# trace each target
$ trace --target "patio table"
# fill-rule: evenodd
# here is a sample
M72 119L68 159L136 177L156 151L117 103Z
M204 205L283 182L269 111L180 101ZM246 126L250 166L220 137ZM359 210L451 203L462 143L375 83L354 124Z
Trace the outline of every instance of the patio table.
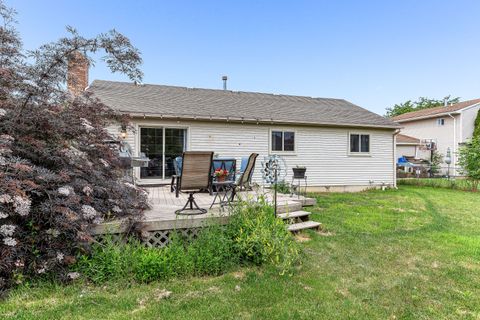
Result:
M210 210L213 206L213 205L217 203L216 201L218 198L218 205L219 203L221 209L223 209L225 205L229 205L231 201L229 194L234 187L235 183L235 181L228 180L230 181L214 181L213 184L214 188L215 186L216 193L215 191L215 196L210 207Z
M215 170L219 169L223 169L228 171L229 172L228 176L225 177L225 180L231 181L235 181L236 169L236 158L230 157L216 157L218 158L213 158L212 163L212 175ZM214 181L216 180L215 178Z

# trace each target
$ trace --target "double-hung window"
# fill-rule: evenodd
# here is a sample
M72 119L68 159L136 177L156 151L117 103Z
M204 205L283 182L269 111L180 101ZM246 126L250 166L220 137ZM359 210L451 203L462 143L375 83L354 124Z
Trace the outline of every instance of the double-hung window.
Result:
M349 150L350 154L369 154L370 152L370 135L368 134L363 134L351 133L349 139Z
M295 152L295 132L293 131L273 130L271 132L271 151L274 152Z

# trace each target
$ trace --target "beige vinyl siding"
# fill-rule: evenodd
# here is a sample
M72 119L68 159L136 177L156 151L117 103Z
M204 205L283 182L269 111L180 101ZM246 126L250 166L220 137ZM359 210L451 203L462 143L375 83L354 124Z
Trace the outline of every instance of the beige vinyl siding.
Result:
M259 153L254 175L254 181L261 183L261 163L265 156L270 155L270 133L272 129L291 130L295 132L296 146L296 151L289 154L283 152L281 156L285 159L288 169L287 182L291 179L292 167L299 165L307 167L308 182L310 186L364 186L385 184L394 185L393 130L374 129L370 130L358 130L343 128L262 125L249 124L190 121L167 121L151 119L133 119L136 129L142 126L158 126L179 127L187 129L187 150L211 150L221 156L235 157L239 160L253 152ZM349 132L355 133L370 134L370 154L366 156L353 156L348 154L349 146L348 136ZM133 132L129 132L127 139L138 156L138 137ZM120 128L109 127L110 132L118 134Z
M414 145L397 145L397 149L396 154L397 152L397 158L402 157L400 156L416 157L417 155L416 148L418 147Z
M122 126L113 124L108 126L107 126L106 130L108 131L111 136L115 138L119 138L121 133L121 127ZM127 136L125 139L132 147L133 150L136 150L134 149L135 145L135 134L134 130L129 129L128 131L127 129Z
M402 122L401 125L405 127L401 129L401 133L407 135L421 139L435 139L437 143L438 152L444 156L449 148L453 151L459 148L454 146L454 119L448 116L442 116L446 123L442 126L437 126L437 118L431 118L422 120L407 122ZM455 115L457 131L456 140L459 141L458 129L460 124L460 117ZM430 153L421 151L418 156L428 159L430 159ZM454 153L453 155L454 159L454 163L456 161Z
M470 108L469 108L463 111L461 116L462 118L461 122L462 124L461 131L461 135L459 139L459 143L465 142L472 137L474 128L474 123L477 116L477 114L480 108L480 105Z

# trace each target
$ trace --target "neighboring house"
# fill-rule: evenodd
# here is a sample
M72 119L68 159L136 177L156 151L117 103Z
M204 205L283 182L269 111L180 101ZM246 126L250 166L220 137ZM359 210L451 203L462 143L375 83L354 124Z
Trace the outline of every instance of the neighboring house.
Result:
M261 164L264 157L273 154L282 155L288 167L287 181L291 180L292 168L297 165L306 167L310 190L356 191L372 187L396 185L395 164L395 135L398 131L399 125L387 119L344 100L221 90L202 89L157 85L138 84L95 80L88 89L105 104L121 112L131 114L134 130L127 133L125 139L132 147L135 156L144 152L151 160L148 168L137 168L135 174L141 184L168 183L174 169L172 160L186 150L210 150L221 156L240 158L255 152L259 154L253 178L258 183L262 183ZM119 125L108 128L114 135L121 136L122 129ZM75 76L87 77L87 73L76 71Z
M419 157L421 143L420 139L405 135L401 134L398 134L396 138L396 153L397 157L413 157L414 159L418 159Z
M391 118L402 126L401 134L420 139L424 143L434 142L439 153L445 156L449 147L452 153L452 166L458 166L458 147L472 137L475 119L480 108L480 99L475 99L451 105L444 106L407 113ZM430 159L430 152L422 149L421 152L417 153L417 157L425 159ZM404 147L397 142L397 153L401 153Z

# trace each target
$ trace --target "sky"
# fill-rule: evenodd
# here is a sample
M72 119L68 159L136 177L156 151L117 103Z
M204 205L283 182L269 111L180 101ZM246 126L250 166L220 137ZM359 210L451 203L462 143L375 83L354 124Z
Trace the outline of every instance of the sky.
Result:
M164 1L113 1L5 0L6 4L17 11L18 29L23 39L25 49L32 49L66 35L65 26L74 26L82 35L91 36L114 28L127 36L142 53L144 77L144 83L218 89L222 88L221 75L228 75L228 90L248 91L337 98L343 98L379 114L384 114L386 108L395 104L420 97L442 98L449 94L466 100L480 97L480 1L413 0L381 1L305 1L301 0L189 1L178 0ZM95 79L129 81L125 76L111 73L103 63L99 62L90 71L90 82Z

